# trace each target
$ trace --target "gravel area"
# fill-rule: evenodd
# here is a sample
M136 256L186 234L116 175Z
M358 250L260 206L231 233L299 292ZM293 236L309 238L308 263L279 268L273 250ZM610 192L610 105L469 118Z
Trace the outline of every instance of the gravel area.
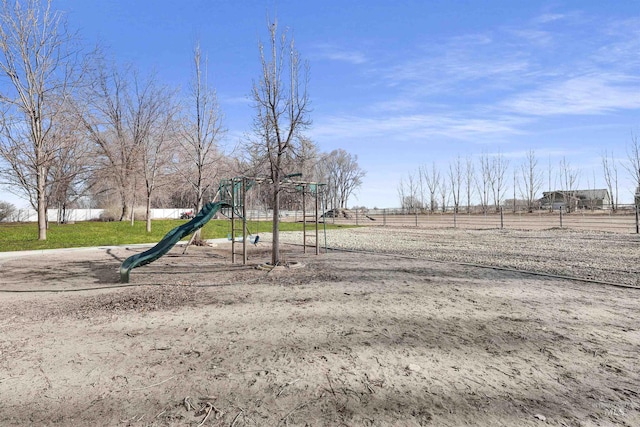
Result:
M427 260L446 261L481 265L568 276L619 284L640 286L640 236L635 234L621 234L593 231L581 231L561 229L553 229L538 231L501 230L412 229L402 228L364 228L327 230L327 247L379 253L390 253L411 256ZM302 243L302 232L291 232L281 234L281 242ZM320 236L322 246L324 246L324 235ZM309 237L307 243L314 242Z
M231 242L223 241L184 250L180 246L153 263L135 270L127 287L120 287L118 267L125 258L144 249L123 247L49 252L1 259L0 300L0 426L48 425L205 426L472 426L640 426L638 355L640 351L640 309L639 290L463 265L473 263L595 278L618 283L636 283L639 236L554 230L532 232L380 227L330 231L328 245L370 252L332 252L318 256L297 246L282 244L281 260L304 264L304 268L261 270L254 267L270 259L269 233L261 234L261 244L247 247L249 265L231 264ZM302 244L300 233L282 233L282 240Z

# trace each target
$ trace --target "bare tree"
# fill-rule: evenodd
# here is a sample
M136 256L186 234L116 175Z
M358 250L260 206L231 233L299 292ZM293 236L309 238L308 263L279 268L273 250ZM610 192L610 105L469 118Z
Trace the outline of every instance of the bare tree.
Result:
M463 177L463 169L461 157L458 155L454 161L449 163L449 181L451 189L451 194L453 198L454 206L454 210L457 214L459 210L460 198L460 194L462 185Z
M11 1L3 0L0 12L0 71L9 82L0 96L0 102L3 107L0 126L3 138L0 143L0 155L10 167L2 171L5 176L10 175L10 181L20 187L22 194L27 196L38 213L38 240L46 240L47 187L50 167L54 159L57 148L51 129L58 124L65 112L66 99L79 79L77 52L72 50L74 37L66 31L65 21L60 13L51 9L51 1L43 2L39 0Z
M94 143L99 157L100 179L116 192L120 206L119 220L123 220L132 212L136 190L137 177L141 175L141 153L143 140L146 136L147 128L140 124L146 120L144 108L136 98L133 88L146 85L139 81L139 75L128 67L121 69L114 65L108 65L101 59L97 59L98 66L92 83L83 97L84 104L78 106L77 113L85 128L88 138Z
M403 178L401 178L397 188L399 200L400 200L400 205L401 209L405 209L406 208L405 203L407 196L407 189Z
M588 175L587 178L587 189L592 191L594 195L595 194L596 186L596 179L595 170L592 170L592 174L593 176L591 180ZM596 204L596 200L594 196L593 195L590 197L585 201L587 206L585 206L591 210L593 210L594 209Z
M54 158L48 171L50 184L47 191L48 205L56 207L58 212L58 223L66 222L67 209L76 205L79 200L88 195L92 181L90 177L94 171L95 165L91 144L83 135L80 123L71 115L65 115L66 120L51 129L52 136L57 142L57 147Z
M449 184L446 177L442 177L439 182L438 189L439 194L441 202L442 202L441 209L443 213L446 212L447 206L449 202L449 194L450 196Z
M273 203L273 220L272 265L280 264L279 214L282 185L289 172L285 170L285 159L300 142L303 130L310 125L309 113L310 109L307 89L308 83L308 65L302 63L293 38L289 38L286 31L278 34L277 21L268 22L269 41L266 47L260 42L259 47L262 70L260 78L253 84L252 93L253 106L256 112L254 119L254 134L256 138L253 143L268 162L270 179L272 183Z
M515 215L517 208L516 192L517 182L517 170L515 167L513 170L513 200L512 211Z
M640 142L636 134L632 134L630 144L627 148L627 161L623 165L628 172L635 185L635 201L636 205L640 204Z
M618 199L618 173L617 164L611 151L610 155L606 149L601 158L603 169L605 182L610 196L610 207L613 212L617 211Z
M301 134L298 142L292 147L293 149L284 157L282 166L283 170L293 171L297 174L299 173L307 181L314 181L328 183L325 177L330 176L333 178L331 181L334 190L339 190L338 184L339 180L337 175L331 175L331 173L320 175L322 167L318 167L319 163L323 163L325 172L329 169L335 169L340 171L341 165L335 163L335 158L331 154L320 156L318 152L318 146L310 139ZM310 201L315 200L315 195L314 191L307 187L302 193L296 186L284 188L280 198L280 207L286 206L290 209L302 209L302 196ZM274 199L268 188L263 191L268 204ZM337 191L334 195L336 201L341 201ZM326 188L323 188L322 193L328 192ZM346 204L346 200L342 200L341 204ZM265 165L259 170L263 171Z
M490 158L486 152L483 152L480 157L479 161L480 165L480 174L476 176L476 184L480 198L483 213L487 212L489 201L489 196L491 185L492 175Z
M297 163L294 167L296 167L298 171L302 173L302 176L316 181L320 181L321 177L317 175L318 170L317 166L324 159L320 153L317 144L312 140L303 136L300 139L300 143L293 158Z
M225 131L222 120L223 116L214 90L208 84L207 60L203 58L199 44L195 44L193 60L193 75L187 116L183 118L183 125L181 142L186 156L188 156L187 169L181 169L182 176L190 185L194 194L195 203L194 208L198 212L203 208L205 195L211 186L220 176L222 160L224 156L220 146L220 141ZM198 230L194 238L200 239L200 230Z
M533 212L534 205L538 193L542 186L543 180L542 173L538 168L538 160L536 157L534 150L529 150L526 155L524 163L521 164L522 181L520 187L521 196L527 201L527 208L529 213Z
M16 211L16 209L14 205L8 202L0 201L0 222L7 220L11 221L11 219L14 215Z
M337 205L337 197L335 179L332 175L329 163L325 161L328 154L320 154L315 166L315 174L317 181L321 182L326 184L322 192L323 202L324 206L328 209L335 209ZM398 188L399 196L404 190L404 186L401 180Z
M357 156L350 154L342 149L332 150L325 160L328 165L335 187L339 207L343 208L347 208L348 199L355 190L361 186L362 180L366 174L359 166L357 162ZM411 187L416 187L417 183L413 183L413 178L410 174ZM412 196L416 196L416 188L412 189Z
M309 138L302 136L300 139L300 143L292 158L293 164L290 168L302 174L306 181L312 181L319 183L327 184L325 175L320 174L321 169L319 164L324 162L325 157L320 154L317 144ZM304 187L301 192L297 187L294 192L289 192L289 204L296 209L301 209L303 204L306 202L306 206L312 206L315 199L315 192L318 191L319 198L319 202L326 201L327 185L316 187Z
M425 210L426 206L426 196L427 190L425 180L425 178L421 172L421 168L419 166L417 173L417 196L419 199L421 210Z
M571 212L575 203L576 194L575 193L577 189L578 181L580 173L579 170L574 169L564 156L560 162L559 170L561 187L564 201L567 212Z
M465 161L464 182L466 197L467 213L470 213L471 209L471 202L473 194L473 190L475 179L475 174L474 165L473 161L471 157L467 157Z
M440 181L440 173L437 168L435 162L432 162L431 169L429 170L424 166L420 167L419 172L421 176L421 180L424 180L428 190L429 194L429 208L430 212L434 212L437 208L437 192L439 187Z
M177 108L173 100L173 94L165 88L157 88L154 83L136 90L139 107L144 112L138 125L144 128L141 138L141 157L146 203L146 231L151 233L151 217L152 197L160 185L167 184L163 179L167 174L168 167L176 150L175 144L176 138L175 131L177 127L174 120Z
M494 208L498 211L504 195L506 182L505 177L509 165L509 161L500 153L499 153L492 156L489 164L488 177L494 202Z
M400 184L399 191L401 206L402 209L406 209L408 213L415 212L423 206L420 205L420 201L418 197L419 192L418 189L418 183L413 173L409 173L409 174L405 183L402 179Z
M552 162L551 163L551 158L549 155L548 160L547 177L548 193L548 194L550 198L549 203L549 207L550 211L553 211L555 202L555 194L556 194L552 186L552 177L554 176Z

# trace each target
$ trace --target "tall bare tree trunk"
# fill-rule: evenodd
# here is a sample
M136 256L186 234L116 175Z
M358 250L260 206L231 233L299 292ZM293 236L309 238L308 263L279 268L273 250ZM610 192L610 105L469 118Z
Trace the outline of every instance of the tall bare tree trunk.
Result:
M37 178L37 196L38 232L38 240L47 240L47 212L46 189L46 172L44 167L39 167L39 172Z
M300 76L300 58L293 39L288 41L286 31L278 37L277 22L268 22L269 38L269 51L265 52L264 44L259 43L262 74L257 82L253 84L252 97L256 114L254 121L254 131L257 138L251 142L249 150L257 152L269 164L273 195L273 223L272 264L276 265L280 262L279 243L279 215L282 180L288 174L283 170L284 160L288 157L295 157L297 147L303 139L302 130L310 124L307 89L308 81L308 66L301 81Z
M273 214L272 218L273 224L273 230L279 230L280 218L279 208L280 204L280 196L281 190L279 182L275 181L273 188L274 192L273 199ZM272 238L272 257L271 262L274 267L279 263L280 263L279 248L280 245L279 232L274 232Z
M151 232L151 198L147 196L146 205L146 232L149 233Z
M195 196L194 208L196 213L203 209L205 202L204 198L207 191L219 176L222 162L222 155L219 148L220 140L225 131L222 122L222 115L215 91L208 85L208 78L207 59L203 57L199 44L195 44L193 60L193 75L191 86L190 100L192 103L183 119L183 123L181 143L188 158L188 167L179 171L190 185ZM201 230L196 230L194 240L200 240Z

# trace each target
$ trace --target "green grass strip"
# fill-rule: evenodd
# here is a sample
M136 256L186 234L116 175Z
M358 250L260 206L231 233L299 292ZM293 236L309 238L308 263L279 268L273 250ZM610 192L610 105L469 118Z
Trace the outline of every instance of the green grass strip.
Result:
M131 244L152 243L160 241L167 232L188 220L152 220L152 233L146 233L146 222L137 220L132 227L130 222L102 222L92 221L63 224L50 223L46 241L37 241L38 231L37 223L0 223L0 252L100 246L114 246ZM227 238L231 230L230 220L225 219L209 221L202 229L202 239ZM249 233L255 235L261 233L271 232L272 225L271 221L248 221L247 225ZM302 223L290 222L280 222L280 231L302 231ZM352 226L338 225L327 223L327 229L347 228ZM242 224L239 220L236 224L236 237L241 235ZM307 230L315 230L315 224L307 223ZM320 233L322 233L322 224L320 224Z

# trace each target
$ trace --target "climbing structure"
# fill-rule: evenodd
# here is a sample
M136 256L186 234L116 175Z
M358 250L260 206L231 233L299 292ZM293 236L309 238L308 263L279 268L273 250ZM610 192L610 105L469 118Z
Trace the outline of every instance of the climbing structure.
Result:
M270 181L267 179L242 176L229 179L225 179L220 182L218 190L219 201L208 203L192 220L173 229L159 242L148 250L128 258L120 265L120 281L128 284L131 269L151 263L169 252L180 240L196 231L202 227L219 212L231 219L232 262L235 262L235 256L236 232L241 231L242 243L243 264L247 264L247 244L248 240L247 217L247 192L257 184ZM305 210L305 193L312 193L315 197L315 210L316 236L315 240L316 254L318 254L318 204L320 190L324 184L299 181L294 181L290 178L301 176L301 174L292 174L286 176L283 184L302 192L303 198L303 213ZM306 219L303 214L303 220L304 240L306 240ZM236 220L241 220L241 228L236 227ZM260 236L256 236L252 242L257 242ZM326 232L325 234L325 247L326 245Z
M241 231L242 241L242 246L243 264L247 264L247 238L248 234L247 223L247 213L246 209L247 203L247 192L260 180L243 176L229 179L224 179L220 182L219 189L219 194L220 200L224 202L227 207L221 213L231 219L231 226L230 239L232 243L232 252L231 250L232 263L235 263L236 252L235 249L237 231ZM236 228L236 222L239 218L242 224L240 228Z
M232 262L235 262L235 254L236 232L241 232L243 264L247 264L247 237L248 233L247 226L247 192L257 184L268 183L272 182L271 179L241 176L221 181L219 188L220 199L226 202L229 207L221 212L231 219L231 229L230 238L232 242ZM280 185L300 193L302 197L303 223L303 249L306 254L307 247L307 238L312 236L307 233L306 196L311 195L314 201L314 214L310 216L315 224L314 243L316 255L319 254L320 244L318 222L319 217L318 213L321 208L322 199L321 195L326 185L322 183L301 181L295 179L303 175L299 173L286 175ZM242 220L242 228L236 228L236 219ZM326 227L324 233L324 245L326 250Z

